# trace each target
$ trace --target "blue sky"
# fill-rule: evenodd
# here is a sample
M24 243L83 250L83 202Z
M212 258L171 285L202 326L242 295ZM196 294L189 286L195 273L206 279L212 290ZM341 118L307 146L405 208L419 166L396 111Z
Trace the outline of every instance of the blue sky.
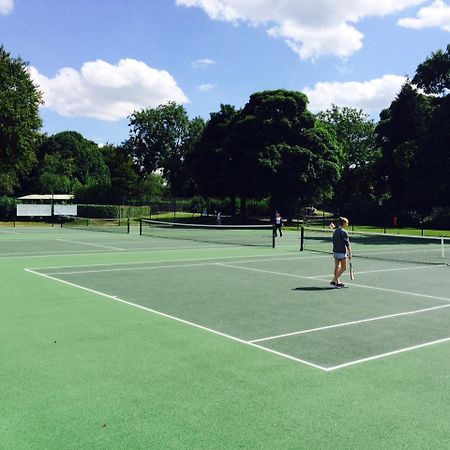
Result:
M450 1L437 0L87 0L0 0L0 41L13 56L20 56L29 63L31 75L44 94L45 104L41 109L45 132L52 134L65 130L74 130L99 143L119 143L128 137L128 114L172 100L184 104L191 118L198 115L206 119L225 102L241 108L253 92L268 89L285 88L305 92L310 100L310 109L316 112L334 104L361 108L375 118L394 98L406 75L413 76L417 65L434 51L445 48L450 40Z

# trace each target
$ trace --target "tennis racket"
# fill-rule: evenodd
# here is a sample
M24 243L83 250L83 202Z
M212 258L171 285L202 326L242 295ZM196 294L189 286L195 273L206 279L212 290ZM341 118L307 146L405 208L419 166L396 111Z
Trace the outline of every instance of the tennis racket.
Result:
M349 263L350 275L350 279L353 280L355 279L355 274L352 262L350 259Z

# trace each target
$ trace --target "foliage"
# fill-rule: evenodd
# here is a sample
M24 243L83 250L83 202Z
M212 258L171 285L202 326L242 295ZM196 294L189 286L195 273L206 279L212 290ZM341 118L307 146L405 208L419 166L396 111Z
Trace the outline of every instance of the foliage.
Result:
M450 44L446 47L446 51L439 50L434 53L422 63L418 67L412 82L427 93L430 94L446 94L450 89Z
M73 131L65 131L46 138L38 148L38 161L35 175L37 191L44 193L63 193L72 192L84 186L109 186L111 182L109 171L97 144L84 138L81 134Z
M111 198L115 198L119 199L125 197L136 195L139 193L138 184L139 186L139 178L132 160L125 146L116 146L112 144L107 144L100 148L101 154L110 174L110 186L108 190L108 196Z
M381 156L381 151L376 141L375 130L375 123L361 110L345 107L341 108L333 104L331 109L318 114L318 118L332 127L336 134L337 140L344 152L344 164L341 178L337 185L334 197L334 203L341 211L346 204L361 200L376 200L375 185L376 178L375 167Z
M6 221L14 219L16 215L16 203L14 198L5 196L0 196L0 220Z
M169 185L171 196L181 192L186 185L186 174L184 161L186 154L199 138L204 124L202 119L196 118L190 121L184 107L173 102L169 102L165 105L136 112L130 116L130 136L126 144L129 152L142 178L144 178L156 170L162 170L162 175Z
M186 165L192 176L195 181L197 191L206 196L217 196L222 197L231 194L228 181L230 171L227 145L232 122L237 113L236 109L230 105L225 105L221 104L219 112L211 113L202 133L199 137L197 144L191 147L186 156Z
M117 205L106 205L88 204L84 205L79 203L78 208L78 214L80 217L93 218L119 218L121 215L121 207Z
M380 116L380 122L376 128L377 138L383 153L378 168L380 182L379 186L380 194L391 201L401 209L416 209L423 210L427 208L427 193L420 186L428 176L424 171L421 163L426 157L427 147L423 145L430 126L434 108L433 99L417 92L410 84L406 83L388 109L383 111Z
M285 217L292 217L297 207L308 204L321 195L329 195L335 181L339 179L342 153L333 131L316 120L313 114L307 110L307 97L303 94L295 91L275 90L253 94L234 124L231 146L231 154L234 159L234 169L231 179L242 198L254 197L259 198L270 195L273 209L281 209Z
M450 207L436 207L438 208L433 208L431 212L424 218L423 223L425 227L445 229L450 229Z
M38 132L42 124L38 111L39 106L42 102L42 95L32 81L25 62L20 58L13 58L1 45L0 50L0 175L0 192L11 193L18 184L20 177L25 177L31 169L35 161L36 146L39 139Z

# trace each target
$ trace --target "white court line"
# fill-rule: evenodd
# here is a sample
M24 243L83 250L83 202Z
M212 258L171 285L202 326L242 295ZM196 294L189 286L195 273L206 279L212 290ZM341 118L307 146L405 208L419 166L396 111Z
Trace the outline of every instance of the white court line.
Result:
M382 358L389 356L398 354L438 344L450 341L450 337L437 340L428 342L414 346L408 347L385 353L376 355L373 356L352 361L338 365L326 368L325 371L332 371L343 368L362 363Z
M203 261L215 261L233 259L252 259L248 261L229 261L228 264L236 263L240 263L244 262L247 263L260 262L281 261L297 260L298 259L302 260L309 259L315 259L318 257L306 257L300 258L296 257L292 258L270 258L273 254L264 254L260 255L254 255L230 256L197 258L179 259L169 259L154 261L145 261L123 262L105 263L59 266L52 266L33 268L29 268L32 270L39 270L73 268L92 267L96 267L120 265L145 264L156 264L161 263ZM263 257L266 259L259 259L255 260L254 258L260 258ZM208 248L208 250L214 250L217 248Z
M4 230L0 230L0 233L9 234L17 235L21 235L22 233L15 231Z
M101 252L94 250L90 251L86 250L80 250L78 251L62 251L57 253L53 252L43 252L45 251L34 252L6 253L0 254L0 259L6 258L10 259L14 259L31 258L58 257L64 256L63 257L75 255L86 255L90 256L92 253L99 254L97 253L104 254L109 254L112 252Z
M132 267L109 269L83 270L79 271L63 272L54 272L46 273L46 275L69 275L76 274L99 273L108 272L127 271L142 270L161 269L165 269L185 267L211 266L215 266L215 264L211 262L205 262L207 263L202 263L178 264L168 265L154 266L136 267Z
M126 304L133 307L153 313L160 316L180 322L185 324L226 338L249 346L257 348L270 353L285 357L286 358L324 371L328 371L327 368L277 351L269 349L253 343L212 329L162 312L137 304L121 299L119 297L111 295L63 280L44 274L29 269L25 269L27 272L35 274L54 281L60 282L67 285L81 289L91 293L105 297L118 302Z
M355 273L360 274L369 274L373 273L386 272L401 271L410 270L425 269L429 268L442 267L439 265L434 265L429 264L425 265L409 267L394 268L386 269L380 269L365 271L355 271ZM321 278L330 277L330 274L326 274L324 275L316 275L310 277L312 278ZM346 275L348 274L343 274Z
M210 261L208 265L217 264L211 261L220 261L226 259L235 259L240 258L244 259L259 258L264 255L254 255L256 256L228 256L205 258L183 259L170 259L155 261L119 262L115 263L93 264L86 264L75 266L72 266L37 267L36 270L59 269L87 267L118 266L134 264L149 264L172 263L199 261ZM46 275L55 275L83 273L110 272L124 270L129 271L134 269L139 270L148 269L173 267L175 266L148 266L144 267L129 268L129 267L113 269L112 270L108 269L90 270L73 272L50 272ZM244 261L246 263L278 261L287 261L301 259L306 259L304 258L278 258L268 259L261 259ZM243 261L230 261L229 264L240 263ZM272 256L270 255L266 255L264 256Z
M413 296L433 299L445 301L450 302L450 298L446 298L442 297L434 296L412 292L378 287L356 284L352 282L351 286L367 289L379 290L381 291ZM285 273L245 267L241 266L219 263L215 264L231 268L253 271L295 278L311 280L315 280L329 283L328 282L317 277L302 276L298 275Z
M58 241L76 244L82 245L91 246L109 249L121 251L125 251L126 249L110 246L98 244L89 243L83 242L75 241L64 239L55 239Z
M430 311L437 310L450 307L450 304L446 304L433 307L427 308L411 311L381 316L365 319L353 321L342 323L326 326L294 332L273 336L257 339L251 341L249 342L255 343L287 337L321 331L341 327L354 325L364 323L392 318L409 315L417 314Z
M13 253L6 253L0 254L0 259L6 258L10 259L12 258L16 259L29 258L42 258L57 257L75 255L81 256L86 255L90 256L91 252L99 255L103 254L106 255L112 252L101 252L93 250L72 250L74 251L67 250L63 252L43 252ZM135 253L167 252L178 252L181 250L190 250L194 251L203 250L222 250L226 247L156 247L154 248L137 248L124 250L123 253ZM232 250L237 248L242 249L242 245L232 246L230 245L225 248ZM242 256L242 258L250 258L253 256ZM234 258L239 258L239 256L234 256ZM222 257L214 259L223 259Z

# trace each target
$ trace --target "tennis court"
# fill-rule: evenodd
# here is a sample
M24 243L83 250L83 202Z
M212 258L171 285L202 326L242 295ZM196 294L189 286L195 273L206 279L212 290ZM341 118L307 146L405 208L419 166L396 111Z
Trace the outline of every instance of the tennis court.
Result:
M115 398L123 387L129 396L121 400L132 429L141 431L130 437L124 423L114 413L114 403L106 407L110 417L88 427L88 439L99 439L97 448L106 448L113 438L126 434L130 442L117 448L143 448L144 441L161 448L311 448L397 448L401 442L408 448L447 448L449 431L450 271L442 246L448 242L408 241L393 238L377 240L355 235L354 262L357 277L344 290L329 287L332 258L327 252L328 235L305 235L305 250L300 252L300 231L286 231L272 249L270 235L263 245L244 244L250 230L242 230L237 244L227 236L224 243L202 230L186 237L178 230L167 229L164 235L140 236L138 226L132 226L129 234L58 228L27 229L15 228L0 230L0 263L13 282L4 285L3 310L5 319L20 318L21 326L6 325L4 334L17 340L5 352L5 359L16 375L21 357L16 350L30 342L23 327L29 327L35 353L32 358L38 382L46 386L45 373L55 379L54 368L61 357L66 367L57 367L58 389L49 396L43 391L36 397L52 405L68 397L71 407L63 415L81 408L72 393L71 383L62 388L68 369L79 365L84 383L104 394L91 396L89 417L102 411L105 391ZM114 434L104 440L97 435L114 422ZM75 434L77 442L87 444L82 435L63 426L65 433ZM186 435L173 431L176 421L182 421ZM66 341L71 344L55 355L51 349ZM44 443L48 429L45 434L34 439ZM145 393L144 384L152 394L152 401ZM199 411L215 411L211 417ZM51 366L40 367L40 359ZM6 378L14 385L14 374ZM80 393L84 384L75 383ZM65 437L57 432L60 444ZM429 253L438 257L431 262ZM35 409L31 421L37 421Z

